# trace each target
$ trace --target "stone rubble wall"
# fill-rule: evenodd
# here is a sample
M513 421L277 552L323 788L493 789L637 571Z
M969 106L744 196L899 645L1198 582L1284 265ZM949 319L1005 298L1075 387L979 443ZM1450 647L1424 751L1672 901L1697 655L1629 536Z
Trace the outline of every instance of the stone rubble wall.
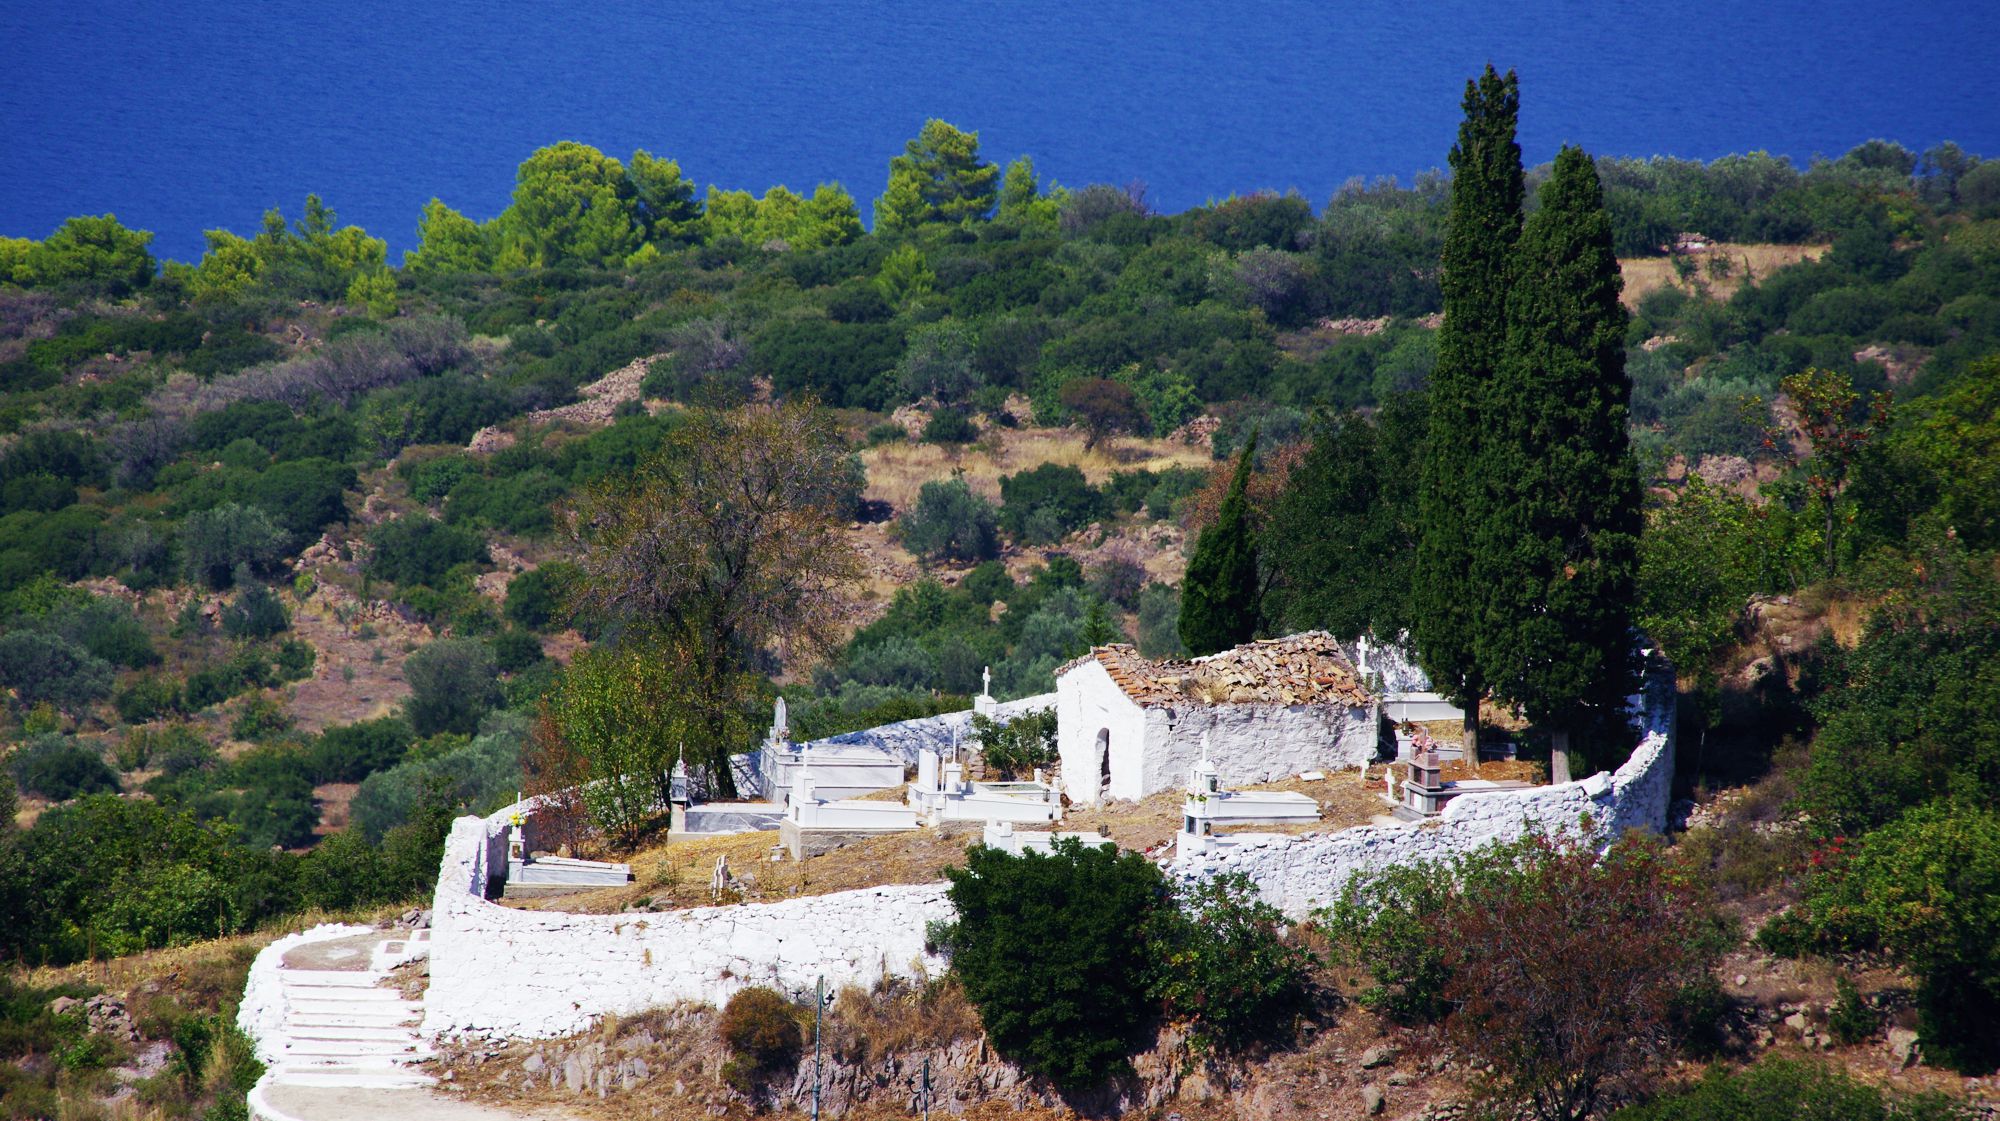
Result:
M1381 742L1378 707L1351 708L1339 705L1191 704L1179 706L1158 706L1145 710L1147 745L1143 762L1142 789L1133 797L1184 787L1190 769L1201 755L1203 734L1210 736L1210 752L1224 786L1244 786L1281 780L1307 770L1355 770L1377 761Z
M1656 661L1634 708L1634 731L1639 741L1627 761L1614 772L1603 772L1565 784L1457 797L1434 820L1414 825L1360 826L1328 834L1276 835L1207 853L1177 858L1169 867L1170 874L1187 881L1235 872L1247 875L1259 887L1262 897L1296 920L1332 903L1352 876L1418 861L1435 861L1459 856L1494 842L1514 839L1530 828L1581 833L1605 845L1632 828L1660 832L1666 828L1674 763L1675 692L1672 670Z
M720 1004L740 988L762 984L790 991L811 987L822 974L830 985L872 985L886 974L911 975L943 968L923 948L927 923L952 917L943 883L875 888L764 904L744 904L632 915L592 915L510 909L483 899L496 836L501 836L517 809L532 822L532 800L484 818L465 817L455 822L446 843L432 914L430 977L422 1032L425 1036L550 1037L581 1031L605 1013L627 1014L684 1000Z

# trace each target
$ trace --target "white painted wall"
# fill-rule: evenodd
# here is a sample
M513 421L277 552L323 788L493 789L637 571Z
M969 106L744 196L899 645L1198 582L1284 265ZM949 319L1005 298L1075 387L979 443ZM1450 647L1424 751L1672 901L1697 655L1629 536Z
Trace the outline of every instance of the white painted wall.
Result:
M1074 804L1095 804L1099 799L1101 777L1098 741L1100 731L1108 730L1113 779L1110 794L1116 798L1134 799L1143 796L1140 774L1141 749L1147 735L1146 712L1119 688L1102 665L1094 660L1081 663L1057 679L1058 752L1062 767L1062 786Z
M1227 785L1242 785L1275 780L1310 769L1357 769L1377 755L1377 715L1373 706L1357 709L1339 705L1183 704L1142 707L1123 691L1099 662L1086 660L1057 679L1058 744L1065 792L1077 804L1097 802L1100 778L1096 744L1099 730L1109 729L1112 766L1110 797L1132 800L1183 785L1189 767L1200 757L1203 733L1211 736L1211 755Z
M1580 832L1606 844L1630 829L1665 829L1674 765L1675 696L1671 670L1661 665L1653 674L1633 716L1638 745L1621 768L1562 785L1462 796L1451 801L1437 819L1420 824L1356 827L1329 834L1273 835L1174 860L1170 874L1189 880L1230 873L1245 873L1257 884L1263 898L1296 919L1333 902L1352 875L1416 861L1446 859L1501 840L1513 840L1530 827Z
M810 986L823 974L830 985L871 985L886 974L912 975L925 962L924 935L928 921L951 917L944 883L879 888L785 901L634 915L588 915L507 909L480 897L488 872L489 837L503 830L514 806L487 818L459 818L447 840L432 912L431 964L423 1032L427 1036L546 1037L580 1031L604 1013L629 1013L682 1000L722 1002L744 986L763 984L790 990Z

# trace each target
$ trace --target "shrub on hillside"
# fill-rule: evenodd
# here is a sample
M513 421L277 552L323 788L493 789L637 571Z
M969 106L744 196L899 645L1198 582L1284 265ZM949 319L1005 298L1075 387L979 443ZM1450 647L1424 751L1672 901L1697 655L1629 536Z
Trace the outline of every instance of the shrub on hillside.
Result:
M307 751L308 767L315 782L359 782L372 773L392 767L401 762L417 735L410 723L400 717L391 716L328 728L317 737Z
M63 801L85 794L100 792L116 792L119 788L117 775L96 752L70 737L56 734L43 734L30 739L15 749L8 758L9 768L20 791L53 801Z
M210 509L190 514L182 521L179 537L187 579L218 590L229 587L238 569L245 566L254 572L269 572L283 554L287 541L285 530L260 508L229 502Z
M802 1042L799 1010L776 989L754 985L739 991L730 998L723 1009L719 1030L724 1041L734 1053L762 1069L774 1069L796 1056Z
M1003 505L1000 514L1001 525L1014 539L1031 544L1049 544L1105 515L1107 510L1103 495L1089 485L1082 471L1074 466L1044 464L1036 468L1000 478Z
M26 709L46 702L74 714L110 693L113 677L112 667L80 646L57 635L22 630L0 635L0 685L13 689L17 703Z
M508 585L504 610L507 618L530 630L543 630L566 621L563 603L567 585L577 572L575 566L566 562L551 562L532 570L516 575Z
M1179 905L1169 922L1162 923L1150 951L1155 972L1152 988L1169 1015L1190 1025L1192 1039L1201 1047L1235 1049L1262 1040L1282 1039L1290 1035L1312 996L1313 955L1288 936L1289 925L1281 912L1260 898L1255 883L1238 873L1207 879L1179 892Z
M516 713L494 713L482 721L480 733L463 746L431 758L405 760L367 774L349 808L353 827L374 842L417 816L427 791L439 786L450 803L476 812L488 812L510 802L523 783L519 755L528 735L527 719Z
M1128 1057L1140 1043L1155 1013L1146 993L1148 934L1170 899L1161 871L1140 853L1085 846L1065 839L1051 855L1013 855L978 845L968 851L967 867L948 869L949 893L959 919L947 936L954 967L999 1053L1066 1088L1089 1088L1129 1068Z
M925 442L937 444L966 444L978 438L979 432L969 416L964 410L955 408L944 408L936 411L927 421L922 431L922 438Z
M1057 723L1054 708L1025 714L1003 724L983 715L973 715L971 723L972 734L979 744L982 758L988 767L1008 779L1015 778L1056 761Z
M969 563L990 559L998 554L995 508L982 496L973 491L961 476L924 483L914 507L899 521L898 534L903 544L924 563Z
M252 640L266 639L290 627L289 613L266 585L251 579L246 571L239 574L236 582L242 589L233 601L221 612L221 628L228 637Z
M502 703L498 665L491 646L477 639L449 638L432 642L416 651L405 662L402 674L413 690L404 708L407 719L420 737L443 732L472 733L483 714Z
M1843 1069L1823 1061L1772 1056L1746 1068L1736 1069L1717 1064L1695 1083L1670 1089L1645 1104L1626 1107L1611 1115L1613 1121L1809 1121L1968 1121L1972 1113L1963 1105L1937 1093L1910 1095L1889 1092L1853 1077Z
M470 563L484 564L490 560L484 538L472 529L447 525L425 515L413 515L383 523L369 534L372 553L368 565L370 575L401 585L439 586L452 567Z

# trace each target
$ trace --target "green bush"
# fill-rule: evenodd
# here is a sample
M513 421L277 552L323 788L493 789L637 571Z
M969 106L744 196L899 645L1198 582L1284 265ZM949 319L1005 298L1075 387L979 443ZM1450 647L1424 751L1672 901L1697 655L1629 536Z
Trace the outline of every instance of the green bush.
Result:
M1171 899L1163 875L1143 854L1082 845L1064 839L1048 857L1033 852L1018 857L979 845L969 850L966 867L946 870L958 921L948 937L954 968L999 1053L1067 1089L1088 1089L1129 1068L1128 1056L1139 1046L1156 1012L1146 993L1149 935Z
M354 828L372 841L380 841L397 828L419 818L426 795L436 787L451 805L468 807L475 812L487 812L511 802L522 781L520 755L527 738L527 719L519 714L494 714L482 721L480 733L463 746L428 759L407 759L365 775L349 809Z
M1346 966L1368 970L1368 982L1358 996L1359 1003L1395 1022L1409 1024L1435 1022L1450 1009L1443 991L1448 977L1442 945L1438 943L1426 916L1441 912L1451 901L1455 891L1452 869L1435 863L1413 862L1350 878L1333 906L1315 915L1326 932L1338 960Z
M271 572L287 543L286 531L257 506L227 502L213 508L193 513L183 519L179 535L188 580L220 590L228 587L239 569L247 566L252 572Z
M527 669L543 660L545 656L540 640L527 631L517 628L509 628L494 636L492 642L497 668L504 673L515 673Z
M964 410L955 408L944 408L936 411L927 421L922 431L922 438L925 442L937 444L966 444L978 438L979 432L969 416Z
M111 692L112 666L64 637L33 631L14 631L0 636L0 684L14 690L14 700L25 709L47 702L67 712L79 712Z
M114 695L113 704L121 720L129 724L146 723L179 710L181 698L179 689L171 678L158 674L150 674L137 679Z
M439 586L450 569L463 564L485 564L490 560L484 538L471 529L443 524L425 515L412 515L384 523L370 532L369 541L373 551L369 564L370 575L401 585Z
M477 639L449 638L432 642L416 651L404 663L403 674L413 691L406 704L406 718L420 737L443 732L475 732L482 715L503 702L497 660L491 646Z
M119 790L117 775L94 750L69 737L56 734L43 734L30 739L15 749L8 758L9 768L20 790L53 801L63 801L85 794Z
M289 729L291 725L291 718L277 702L267 696L259 695L251 698L241 707L231 724L231 735L234 739L256 742L263 742Z
M265 584L251 580L247 572L239 574L236 582L241 589L234 600L223 609L220 622L223 633L233 638L256 640L266 639L290 627L289 613Z
M1009 535L1024 543L1039 544L1053 543L1069 533L1105 516L1109 510L1103 495L1088 484L1081 470L1073 466L1044 464L1036 468L1000 478L1003 504L1000 513L1000 523Z
M1990 1071L2000 1060L2000 945L1989 934L2000 927L2000 813L1941 803L1920 808L1854 842L1835 836L1813 855L1803 901L1759 930L1759 943L1780 954L1882 949L1916 977L1921 1039L1927 1059L1967 1073Z
M997 555L999 546L994 509L986 499L972 490L962 477L924 483L915 506L900 519L897 532L903 544L926 565L939 562L970 563L989 559Z
M763 1070L775 1070L797 1057L803 1038L798 1008L777 991L768 987L754 986L740 990L729 999L723 1010L719 1024L720 1035L731 1051Z
M1153 992L1161 998L1169 1015L1190 1024L1192 1040L1200 1047L1234 1049L1262 1040L1282 1039L1290 1035L1312 996L1313 956L1289 937L1284 914L1259 899L1257 885L1239 873L1204 880L1181 893L1178 921L1164 924L1150 951L1154 961Z
M1829 1031L1834 1040L1844 1046L1856 1045L1874 1037L1881 1025L1881 1017L1861 996L1855 985L1844 976L1836 979L1836 998L1829 1012Z
M981 755L987 766L1007 778L1014 778L1054 762L1056 758L1057 719L1054 708L1022 715L1004 724L983 715L973 715L970 729L980 745Z
M1712 1066L1697 1083L1665 1092L1647 1104L1624 1107L1611 1115L1613 1121L1969 1121L1971 1111L1941 1094L1895 1095L1853 1077L1842 1069L1822 1061L1772 1056L1744 1069Z
M504 611L508 619L530 630L540 631L566 621L563 602L566 588L577 572L576 567L568 562L552 562L519 574L509 581Z

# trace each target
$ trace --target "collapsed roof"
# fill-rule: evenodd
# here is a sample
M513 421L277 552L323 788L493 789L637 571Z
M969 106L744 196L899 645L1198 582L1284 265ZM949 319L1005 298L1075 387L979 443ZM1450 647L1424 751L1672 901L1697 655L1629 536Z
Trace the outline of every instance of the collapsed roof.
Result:
M1373 700L1354 665L1326 631L1311 631L1282 638L1256 641L1195 660L1155 660L1141 657L1129 643L1102 646L1058 669L1058 677L1085 663L1096 660L1125 694L1142 706L1170 704L1258 704L1293 705L1337 704L1360 708Z

